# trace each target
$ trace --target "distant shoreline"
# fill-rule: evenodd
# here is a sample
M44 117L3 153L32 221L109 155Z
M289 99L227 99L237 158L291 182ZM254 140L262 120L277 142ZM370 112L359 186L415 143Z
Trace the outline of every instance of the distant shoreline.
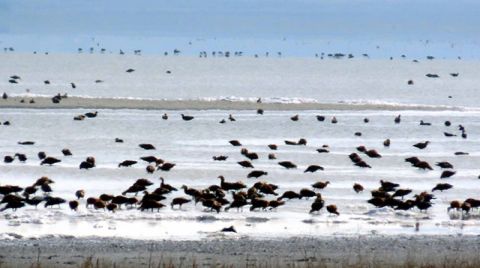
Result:
M118 238L87 237L83 238L65 237L47 237L36 239L17 239L0 241L0 262L3 267L94 267L87 265L92 264L96 267L162 267L166 265L170 267L318 267L340 266L345 267L475 267L480 261L478 236L432 235L411 235L393 236L381 235L297 237L273 240L267 240L244 237L234 234L228 234L217 238L194 241L152 240L137 240Z
M11 108L53 109L74 109L78 108L93 109L134 109L157 110L255 110L259 109L268 110L381 110L394 111L411 110L434 111L462 111L464 108L449 106L412 105L408 104L390 104L346 103L317 103L313 102L297 103L259 103L247 101L211 100L157 100L114 98L94 98L72 97L64 98L58 103L53 103L50 97L20 97L18 96L0 100L0 109ZM32 98L36 103L29 103ZM24 99L24 103L19 102Z

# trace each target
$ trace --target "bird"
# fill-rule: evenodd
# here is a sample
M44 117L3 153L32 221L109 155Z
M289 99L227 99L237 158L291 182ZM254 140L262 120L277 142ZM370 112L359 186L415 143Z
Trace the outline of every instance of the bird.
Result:
M237 162L239 165L245 168L254 168L254 167L250 161L244 160L245 161L241 161Z
M64 148L63 150L62 148L62 152L64 156L72 156L72 154L70 150L66 148Z
M168 116L165 112L162 116L163 121L164 120L168 120Z
M319 181L311 185L313 188L318 189L323 189L331 182L327 181L323 182L321 181Z
M300 193L299 191L301 198L300 196L300 200L302 197L306 197L308 199L310 197L318 196L316 195L318 194L313 191L309 189L305 188L304 188L300 190Z
M456 174L456 171L444 170L441 175L440 177L441 179L446 178L448 178Z
M139 144L138 146L143 149L148 150L154 150L156 149L155 146L154 146L151 144Z
M390 139L385 139L387 140L384 140L383 144L385 147L389 147L391 142L390 143Z
M185 121L190 121L194 119L194 117L193 116L189 116L187 115L181 114L182 119Z
M448 162L444 161L445 162L438 162L437 161L436 166L438 166L444 169L452 169L454 168L453 165Z
M76 211L77 211L79 204L79 202L75 200L71 200L73 201L69 201L69 206L71 210Z
M160 167L159 165L157 169L163 171L170 171L174 166L175 168L176 164L167 162L163 163Z
M394 121L397 125L398 124L401 122L401 115L397 115L399 116L395 117Z
M127 73L131 73L135 71L136 70L130 68L126 70Z
M323 170L325 169L321 166L317 165L311 165L306 168L308 169L305 169L304 173L311 172L311 173L315 172L319 170Z
M53 165L53 164L61 162L62 161L58 159L53 157L48 157L44 158L41 162L40 165L48 164L49 165Z
M426 142L420 142L413 145L415 147L419 149L423 149L427 147L430 142L428 141L424 141Z
M237 232L233 225L232 226L224 228L221 229L221 232L232 232L237 233Z
M75 195L77 198L78 199L84 198L85 194L85 191L83 190L77 190L75 193Z
M247 178L258 178L264 175L268 175L268 172L267 172L260 170L253 170L255 171L251 171L247 176Z
M337 210L337 209L336 205L332 204L330 206L329 204L326 208L328 212L332 214L336 214L338 217L340 214Z
M365 188L361 185L357 183L354 183L353 188L356 193L362 192L364 189Z
M242 144L237 140L230 140L229 143L234 146L242 146Z
M433 192L437 190L442 191L447 190L452 188L454 187L450 184L446 183L439 183L432 189L432 193Z
M291 117L290 119L293 121L298 121L299 119L299 115L298 114L296 115Z
M287 169L294 169L298 167L293 163L289 161L280 161L282 162L278 162L278 164L286 168Z
M97 116L98 112L96 111L94 112L89 112L85 113L85 116L89 118L95 118Z
M214 161L226 161L228 158L228 156L220 155L218 156L214 156L212 157Z
M136 161L134 160L126 160L122 161L122 162L118 164L118 167L129 167L139 162Z
M172 210L174 206L177 205L179 206L179 209L181 209L181 206L184 204L191 202L191 199L189 199L182 197L178 197L173 199L172 198L171 205Z

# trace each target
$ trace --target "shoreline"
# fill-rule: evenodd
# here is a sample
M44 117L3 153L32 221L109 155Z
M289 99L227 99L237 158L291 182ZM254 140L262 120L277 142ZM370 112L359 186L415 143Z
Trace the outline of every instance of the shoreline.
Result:
M92 267L85 264L99 264L103 267L160 267L164 265L171 267L210 267L214 266L237 267L340 267L415 267L419 266L466 267L474 267L480 260L478 237L446 235L439 236L417 235L388 236L384 235L336 236L316 237L296 237L272 240L256 239L227 234L223 238L194 241L154 240L139 240L116 238L87 237L83 238L63 237L45 237L37 239L17 239L0 241L0 267L31 267L37 265L48 267Z
M477 109L449 106L438 106L410 104L398 104L338 103L318 103L314 102L296 103L270 103L266 102L260 103L245 101L213 100L214 101L202 100L157 100L137 99L115 98L98 98L70 97L61 99L60 103L53 103L50 97L24 97L17 96L6 99L0 100L0 109L18 108L27 109L132 109L155 110L256 110L258 109L271 110L297 111L302 110L366 110L399 111L410 110L433 111L462 111L466 109ZM35 103L29 103L30 99L35 99ZM26 101L23 103L19 102L22 100Z

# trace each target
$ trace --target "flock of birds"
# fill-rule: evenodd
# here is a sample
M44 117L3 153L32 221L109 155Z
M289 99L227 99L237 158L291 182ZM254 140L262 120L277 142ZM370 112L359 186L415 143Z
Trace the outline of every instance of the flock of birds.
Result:
M136 208L142 211L158 211L164 207L168 195L173 192L183 190L184 195L170 199L170 207L182 209L182 205L192 202L201 204L206 210L218 213L232 209L241 210L248 205L250 211L261 210L275 210L293 199L314 199L306 213L319 213L324 207L330 214L341 215L335 204L327 204L320 191L329 185L330 181L318 181L296 192L291 190L280 192L280 186L264 181L258 181L249 186L241 181L232 182L219 175L219 184L213 184L201 190L185 185L175 187L166 183L161 176L159 188L150 189L156 183L144 178L137 179L131 186L121 193L113 194L103 194L86 198L86 208L101 209L115 212L123 206L127 208ZM22 187L18 185L0 185L1 204L5 204L0 211L16 210L28 205L36 207L44 201L44 207L59 206L66 202L72 210L77 210L81 199L85 198L85 191L81 189L75 192L75 200L68 201L63 198L54 196L51 185L55 182L47 177L41 177L30 186ZM370 191L371 197L367 202L376 207L390 207L396 210L410 210L415 208L421 211L427 211L433 204L435 191L447 191L454 186L448 183L437 183L430 192L425 191L415 194L411 199L403 200L413 192L394 182L379 180L379 187ZM158 171L169 172L176 164L151 155L142 157L138 160L128 159L119 163L117 168L125 168L138 164L139 160L147 162L145 170L149 175ZM236 163L242 167L253 170L246 177L258 179L269 174L264 170L259 170L254 167L255 160L259 159L259 155L243 147L239 140L229 140L230 145L241 148L240 153L245 159ZM382 158L381 152L361 145L348 156L354 165L360 168L372 168L362 156L370 158ZM480 207L480 199L469 198L463 201L453 200L448 210L457 210L468 214L471 209ZM424 170L433 170L432 164L413 155L405 159L412 167ZM444 161L434 164L442 169L441 179L454 176L456 172L452 163ZM40 165L55 165L63 160L38 152ZM4 156L4 163L11 163L17 159L21 162L27 161L26 154L16 153L17 154ZM454 132L443 132L446 137L458 136L467 140L467 133L464 125L458 125L458 134ZM96 167L95 157L90 156L79 164L79 169L90 169ZM285 146L305 146L308 142L305 138L297 140L284 140ZM267 144L270 151L267 158L272 161L276 159L275 153L280 147L276 144ZM98 111L73 116L74 121L97 117ZM286 169L298 169L297 165L291 161L278 161L278 165ZM314 173L325 168L319 165L309 165L302 173ZM428 140L411 145L419 150L427 148L430 143ZM139 144L138 146L146 151L156 151L155 145L150 144ZM229 156L225 155L213 155L212 161L227 161ZM351 189L357 193L364 191L364 187L358 183L354 183ZM329 146L325 145L315 151L322 154L329 153ZM195 116L180 114L184 121L194 120ZM66 148L61 151L65 157L72 156L70 149ZM20 141L18 145L34 145L35 141ZM322 122L327 120L326 116L317 115L316 120ZM393 120L395 124L400 124L402 119L400 114ZM299 115L293 115L289 120L296 121L301 120ZM382 144L388 148L392 142L387 138ZM453 125L449 120L443 123L447 129ZM330 122L335 125L338 121L337 117L332 117ZM419 126L428 126L431 124L421 120ZM115 142L123 144L123 139L115 138ZM161 118L168 121L169 116L165 113ZM230 113L228 120L237 120ZM469 154L466 152L455 152L456 155ZM370 119L364 117L363 121L366 125ZM263 110L259 109L256 114L263 114ZM360 131L354 134L361 137Z

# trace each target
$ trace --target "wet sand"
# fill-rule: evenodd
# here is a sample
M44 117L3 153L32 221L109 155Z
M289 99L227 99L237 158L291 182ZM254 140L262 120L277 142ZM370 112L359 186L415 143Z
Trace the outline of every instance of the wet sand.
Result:
M47 237L36 239L15 238L0 241L0 267L31 267L39 264L43 267L78 267L91 265L97 267L161 267L165 265L173 267L212 267L216 266L235 267L364 267L426 267L475 267L480 261L480 246L477 236L396 236L371 235L357 236L298 237L275 240L265 240L242 237L235 234L228 234L217 238L198 241L181 241L163 240L157 241L91 237L85 238L63 237Z
M115 98L94 98L72 97L64 98L58 103L53 103L50 97L10 97L9 98L0 100L0 108L45 108L52 109L59 108L63 109L74 108L97 109L139 109L162 110L255 110L259 109L270 110L369 110L388 110L392 111L401 110L418 110L433 111L456 110L462 110L462 108L450 106L408 105L392 104L363 104L341 103L318 103L314 102L296 103L260 103L245 101L239 101L217 100L212 101L202 100L155 100L137 99ZM35 103L30 103L30 99L34 99ZM19 102L24 99L24 103Z

